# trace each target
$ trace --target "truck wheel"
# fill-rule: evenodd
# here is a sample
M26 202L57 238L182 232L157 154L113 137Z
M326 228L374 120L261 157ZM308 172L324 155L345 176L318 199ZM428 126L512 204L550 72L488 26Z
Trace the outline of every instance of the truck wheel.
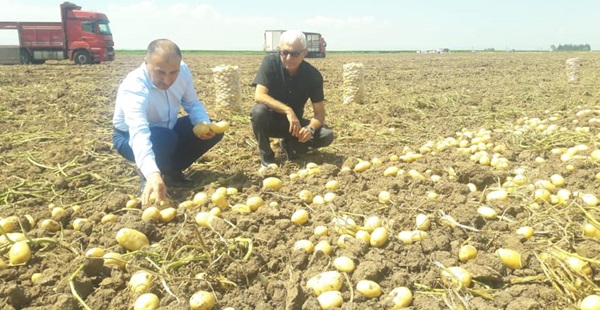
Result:
M73 57L75 63L79 65L84 64L88 64L92 63L92 58L90 54L86 51L84 50L80 50L76 52L75 53Z
M31 62L31 58L28 51L24 49L21 49L20 54L20 58L21 64L30 64Z

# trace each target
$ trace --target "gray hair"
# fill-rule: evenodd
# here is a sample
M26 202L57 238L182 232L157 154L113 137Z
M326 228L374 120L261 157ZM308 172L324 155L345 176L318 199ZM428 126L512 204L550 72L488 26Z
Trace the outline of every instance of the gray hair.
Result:
M286 31L281 34L279 43L280 47L284 44L291 45L292 45L299 40L302 44L302 48L305 49L307 48L307 43L305 34L303 32L296 30L289 30L287 31Z
M182 54L179 48L175 43L170 40L166 39L157 39L148 44L146 56L149 58L155 55L164 55L162 56L171 55L176 56L182 59Z

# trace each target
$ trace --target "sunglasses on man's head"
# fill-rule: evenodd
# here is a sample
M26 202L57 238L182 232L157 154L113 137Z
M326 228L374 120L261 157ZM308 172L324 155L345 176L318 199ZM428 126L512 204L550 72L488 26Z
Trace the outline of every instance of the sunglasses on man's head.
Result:
M302 51L297 51L281 50L280 52L282 56L287 57L289 55L293 56L291 57L296 57L300 56L301 52Z

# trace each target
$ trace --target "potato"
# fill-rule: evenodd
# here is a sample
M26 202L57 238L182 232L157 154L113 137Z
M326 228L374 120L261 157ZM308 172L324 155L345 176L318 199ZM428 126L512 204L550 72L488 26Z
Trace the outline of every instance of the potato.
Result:
M158 309L159 305L159 297L152 293L146 293L141 295L136 299L136 300L134 304L134 310L153 310Z
M27 240L27 237L22 233L16 232L14 232L10 233L0 234L0 246L2 246L10 242L15 242Z
M190 301L190 306L192 310L210 310L215 306L216 300L213 294L209 292L205 291L196 291L191 297L189 303Z
M316 275L312 277L308 280L306 285L308 289L312 289L315 293L318 296L325 292L330 291L338 291L342 287L343 281L342 274L337 271L328 271Z
M199 122L193 127L193 131L196 136L201 136L207 134L211 129L208 124L207 122Z
M148 221L152 220L159 221L161 218L161 213L159 209L155 206L150 206L144 210L141 217L143 221Z
M105 250L101 248L95 247L87 250L85 256L88 258L102 258L105 254Z
M374 247L380 247L384 245L387 242L388 238L388 232L386 228L384 227L376 227L371 234L370 245Z
M280 178L274 177L268 177L263 180L263 189L269 189L275 191L277 191L283 187L283 183Z
M192 200L196 205L202 205L206 204L209 200L209 199L208 195L204 192L199 192L195 194Z
M314 249L314 245L311 240L306 239L302 239L295 242L294 246L294 250L304 250L306 253L311 254L313 253Z
M523 267L522 262L521 256L519 252L509 249L505 249L501 248L496 251L497 256L498 255L505 266L511 269L518 269Z
M460 248L458 256L459 256L459 260L464 263L465 263L470 260L476 258L478 252L476 248L474 246L470 245L465 245Z
M5 233L13 232L15 229L19 227L19 221L17 216L8 216L8 217L0 219L0 226Z
M211 131L218 134L223 133L229 130L230 126L228 122L226 121L220 121L218 122L212 122L208 124L209 127Z
M176 216L177 215L177 211L175 208L171 207L164 209L159 212L160 216L160 221L164 223L168 223L172 221Z
M412 292L406 287L396 287L385 297L384 302L393 304L390 308L387 308L387 310L396 310L407 307L412 303L413 297Z
M343 303L343 299L341 293L338 291L327 291L329 292L325 292L317 297L317 302L318 300L319 304L323 310L327 310L335 308L340 308Z
M73 226L74 230L79 231L82 227L85 224L89 222L89 219L83 218L76 218L73 222Z
M321 252L328 256L331 254L332 250L330 243L326 240L320 240L315 246L314 251L317 252Z
M252 196L254 197L249 197L246 202L246 204L250 209L251 211L255 211L264 204L264 200L261 197L257 196Z
M45 219L41 222L40 227L46 230L51 232L55 232L61 229L61 225L56 221L51 219Z
M12 245L9 251L9 261L11 265L22 265L27 263L31 258L32 254L29 246L26 241L19 241L12 244Z
M308 220L309 218L309 214L306 210L302 209L299 209L293 213L291 218L291 222L297 225L301 225L305 224Z
M584 298L581 302L579 306L579 310L599 310L600 308L600 296L598 295L592 294L594 295L589 295Z
M43 276L42 273L35 273L33 274L32 274L31 278L31 282L34 283L35 283L41 280Z
M134 198L133 199L129 199L126 203L126 204L125 208L137 208L139 205L140 201L138 199Z
M350 272L354 271L355 267L355 265L354 261L350 258L346 256L340 256L333 260L333 265L338 271L343 272Z
M106 266L115 266L121 269L124 269L126 265L126 261L125 260L121 255L121 254L114 252L110 252L103 255L104 262L103 265Z
M357 291L367 298L373 298L378 297L380 296L382 292L381 288L379 284L373 281L369 280L361 280L357 283L356 287Z
M325 188L331 190L336 190L340 188L340 185L338 181L334 180L330 180L326 182Z
M457 267L453 266L454 267L449 267L441 272L442 282L449 286L460 287L470 287L472 280L472 276L468 271L461 267Z
M126 249L130 251L136 251L144 247L149 245L149 241L146 235L136 230L128 228L123 228L118 231L116 237L116 241L122 246Z
M128 283L129 288L131 289L133 293L146 293L150 291L152 285L153 275L148 272L144 270L139 270L134 273L131 277Z

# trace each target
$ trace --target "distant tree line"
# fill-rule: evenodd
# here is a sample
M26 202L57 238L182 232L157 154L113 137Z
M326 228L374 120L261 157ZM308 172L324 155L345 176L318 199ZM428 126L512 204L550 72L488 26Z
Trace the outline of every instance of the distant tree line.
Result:
M571 44L565 44L563 45L559 44L558 47L554 45L550 45L552 46L550 47L552 51L591 51L591 46L588 44L577 44L579 45Z

